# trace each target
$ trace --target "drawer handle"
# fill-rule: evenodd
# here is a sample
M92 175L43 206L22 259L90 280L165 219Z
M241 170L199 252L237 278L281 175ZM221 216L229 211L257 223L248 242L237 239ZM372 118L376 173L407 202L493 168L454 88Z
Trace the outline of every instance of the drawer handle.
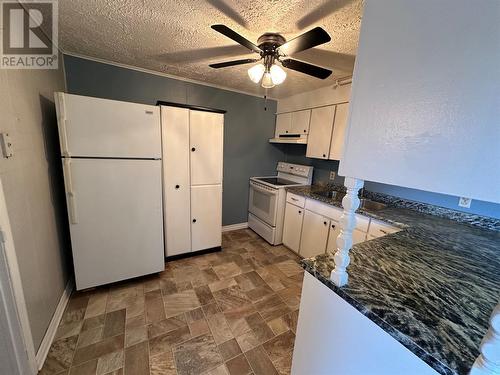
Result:
M298 199L293 197L291 197L291 200L296 201L298 201Z

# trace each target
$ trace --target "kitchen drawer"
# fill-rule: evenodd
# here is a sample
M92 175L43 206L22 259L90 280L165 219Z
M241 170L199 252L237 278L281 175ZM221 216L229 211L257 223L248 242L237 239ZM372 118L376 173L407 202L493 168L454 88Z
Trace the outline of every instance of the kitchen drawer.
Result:
M374 237L379 237L400 231L401 229L393 226L384 222L372 219L370 224L368 234Z
M370 220L368 217L358 214L356 214L356 229L360 230L364 232L368 232L368 231Z
M310 199L306 199L306 203L305 207L309 210L316 213L327 217L336 221L339 221L343 211L341 208L338 208L316 200Z
M302 208L304 208L305 204L305 197L295 194L288 192L286 198L286 200L287 202Z

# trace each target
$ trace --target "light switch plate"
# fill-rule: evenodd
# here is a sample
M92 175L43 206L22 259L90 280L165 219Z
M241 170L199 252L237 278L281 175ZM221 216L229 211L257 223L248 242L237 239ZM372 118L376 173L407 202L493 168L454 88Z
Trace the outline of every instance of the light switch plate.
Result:
M336 172L334 171L330 171L330 173L329 180L332 181L334 180L336 176Z
M6 158L12 157L13 156L13 152L12 143L10 137L8 133L1 133L0 136L0 142L3 156Z
M470 208L472 199L471 198L461 197L460 196L458 205L461 207L468 208Z

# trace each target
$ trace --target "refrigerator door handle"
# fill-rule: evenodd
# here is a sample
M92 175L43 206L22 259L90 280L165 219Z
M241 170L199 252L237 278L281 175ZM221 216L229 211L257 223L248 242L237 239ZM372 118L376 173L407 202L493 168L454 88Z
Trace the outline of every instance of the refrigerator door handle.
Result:
M66 192L68 196L68 210L69 214L70 224L78 224L77 215L76 204L75 193L73 189L72 177L71 172L71 159L65 158L63 161L63 165L64 179L66 187Z
M56 107L59 113L58 112L59 120L58 118L59 127L61 150L63 156L69 157L70 155L68 148L67 130L66 128L67 122L66 117L65 94L59 92L55 94L57 99L56 102Z

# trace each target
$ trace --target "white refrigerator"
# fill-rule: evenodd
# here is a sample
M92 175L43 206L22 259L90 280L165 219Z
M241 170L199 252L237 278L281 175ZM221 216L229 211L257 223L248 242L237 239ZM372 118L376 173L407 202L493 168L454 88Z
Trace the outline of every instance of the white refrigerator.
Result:
M162 271L164 267L162 196L161 134L159 107L154 106L74 95L57 92L55 97L62 157L76 286L79 290Z

